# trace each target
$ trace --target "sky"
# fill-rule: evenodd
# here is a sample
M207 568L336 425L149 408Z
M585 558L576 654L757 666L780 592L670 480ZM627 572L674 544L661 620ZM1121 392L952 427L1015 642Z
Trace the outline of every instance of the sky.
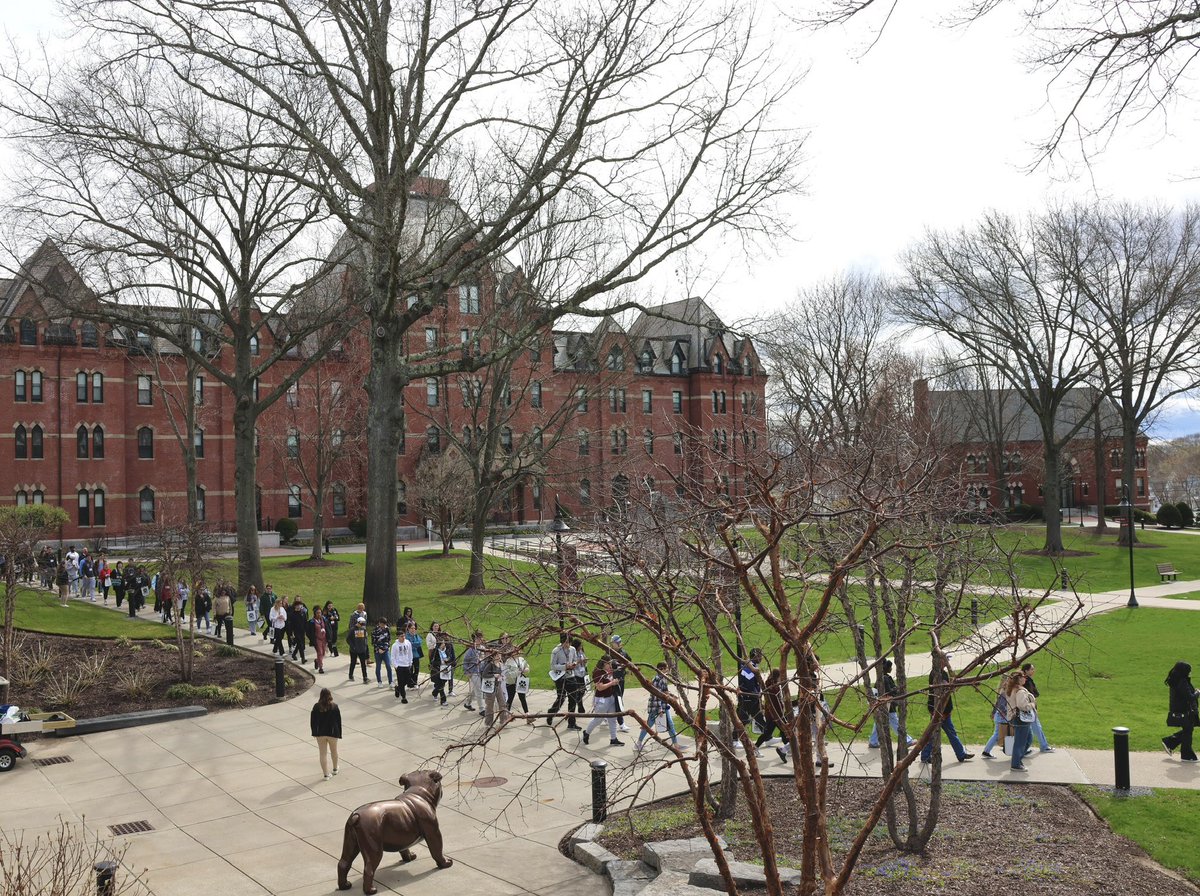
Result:
M809 72L793 97L787 124L806 130L805 193L786 202L787 231L749 255L738 245L706 247L704 256L681 266L680 288L701 292L722 318L732 323L779 308L806 286L852 268L894 272L899 254L929 229L968 226L991 208L1016 214L1043 209L1048 201L1095 198L1145 200L1174 204L1200 199L1197 114L1200 110L1200 92L1168 109L1168 115L1125 128L1084 166L1068 145L1071 161L1032 170L1038 142L1049 134L1065 96L1048 92L1049 73L1024 64L1032 45L1016 3L1007 4L969 27L950 27L946 21L966 0L901 0L884 30L878 35L879 16L866 16L843 26L812 32L776 18L767 6L761 12L782 53L807 65ZM4 28L25 46L58 26L52 4L6 4ZM1156 424L1156 437L1200 432L1200 403L1175 402ZM787 5L812 8L812 0Z

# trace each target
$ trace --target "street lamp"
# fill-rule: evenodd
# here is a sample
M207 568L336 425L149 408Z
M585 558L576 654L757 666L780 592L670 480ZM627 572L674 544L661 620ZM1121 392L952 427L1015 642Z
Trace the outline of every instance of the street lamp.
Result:
M1129 498L1128 486L1124 486L1122 494L1122 500L1120 506L1125 512L1125 517L1128 528L1126 533L1129 550L1130 595L1127 608L1137 608L1139 605L1136 598L1134 576L1133 542L1134 508Z
M554 533L556 548L556 582L558 595L559 619L559 629L563 631L564 623L564 609L563 598L564 584L562 538L564 533L571 531L570 527L563 518L562 509L556 494L555 499L555 513L554 518L548 529Z

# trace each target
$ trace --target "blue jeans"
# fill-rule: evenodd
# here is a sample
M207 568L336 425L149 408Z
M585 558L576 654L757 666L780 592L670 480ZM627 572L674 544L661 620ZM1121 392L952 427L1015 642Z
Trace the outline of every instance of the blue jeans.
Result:
M892 732L899 735L899 728L898 713L893 711L888 714L889 724ZM879 746L878 725L875 720L869 738L869 746L875 748ZM908 741L909 745L913 742L913 738L909 737Z
M990 753L995 746L999 743L1000 735L1000 725L1007 723L1006 717L997 712L993 712L994 731L984 748L984 753Z
M958 760L962 761L967 752L959 738L950 715L946 715L941 724L941 730L946 736ZM927 763L931 761L932 755L932 740L922 750L921 761Z
M1040 720L1040 714L1035 712L1035 716L1034 721L1031 725L1031 743L1033 737L1038 740L1040 750L1043 751L1049 750L1050 746L1044 733L1042 727Z
M375 672L377 683L382 683L381 667L387 669L387 677L389 686L393 684L393 674L390 659L390 655L386 652L382 653L377 653L375 659Z
M1023 757L1030 748L1032 740L1031 724L1015 721L1012 723L1014 730L1014 742L1011 760L1011 768L1015 769L1021 767Z
M678 736L673 723L671 712L669 708L664 710L663 714L665 721L665 725L674 745L677 741ZM637 740L638 745L642 743L654 726L659 713L653 713L648 716L646 726L641 731Z

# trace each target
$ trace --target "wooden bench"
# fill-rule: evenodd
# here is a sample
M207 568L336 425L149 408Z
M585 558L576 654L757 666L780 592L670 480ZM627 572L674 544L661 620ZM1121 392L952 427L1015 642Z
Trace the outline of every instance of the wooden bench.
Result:
M1172 563L1160 563L1155 566L1160 577L1160 581L1177 580L1177 572Z

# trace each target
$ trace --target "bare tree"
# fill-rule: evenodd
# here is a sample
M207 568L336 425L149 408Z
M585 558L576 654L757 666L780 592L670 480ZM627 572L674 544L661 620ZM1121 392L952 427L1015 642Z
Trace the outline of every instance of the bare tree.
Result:
M5 588L3 602L3 640L0 644L0 672L7 678L13 677L9 664L14 654L14 625L16 605L22 591L20 574L24 564L33 564L39 542L52 536L70 520L63 508L42 504L0 507L0 555L4 557L3 575Z
M247 4L230 0L89 0L77 6L81 23L96 30L108 64L160 60L212 99L242 109L299 140L306 165L284 172L315 192L342 224L354 253L355 287L371 326L367 564L363 598L373 615L393 615L397 599L395 574L396 460L401 412L393 396L415 378L470 372L521 346L562 315L585 311L606 294L627 302L629 289L670 257L719 232L749 237L775 225L774 199L795 189L800 136L775 127L774 114L796 83L763 42L749 16L684 0L606 0L586 15L546 0L506 0L486 5L434 2L401 8L382 0L354 4L280 0ZM403 336L446 300L448 287L517 259L541 304L531 307L510 344L487 346L477 358L442 351L410 357Z
M465 521L469 521L476 506L473 466L456 445L436 452L424 452L414 472L412 490L408 497L419 505L424 518L432 520L441 538L443 556L448 556L453 546L454 533Z
M992 212L976 228L952 234L931 233L906 257L907 281L897 293L898 312L914 325L929 328L954 340L972 364L992 366L1036 419L1042 443L1046 529L1045 551L1053 554L1062 553L1059 484L1061 452L1090 419L1091 403L1081 389L1099 363L1074 325L1084 303L1080 288L1056 262L1062 257L1062 246L1082 239L1082 222L1070 212L1056 212L1020 221Z

